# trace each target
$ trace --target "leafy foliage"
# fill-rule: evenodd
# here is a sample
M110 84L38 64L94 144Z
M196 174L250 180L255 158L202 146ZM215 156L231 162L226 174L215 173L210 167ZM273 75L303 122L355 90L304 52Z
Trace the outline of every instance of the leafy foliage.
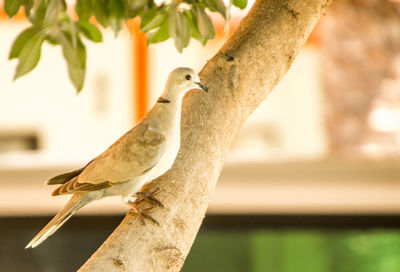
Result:
M78 92L82 89L85 77L86 61L86 50L82 39L83 37L93 42L102 42L102 35L97 24L91 24L94 16L99 26L105 28L110 27L117 36L124 21L139 16L141 20L140 29L148 35L148 43L160 43L172 37L176 48L180 53L188 45L191 37L195 38L204 45L215 36L214 26L207 11L219 13L225 20L229 20L229 11L222 0L186 0L166 1L159 5L152 0L75 0L75 11L78 18L74 21L67 11L67 5L65 0L4 0L4 9L10 18L16 15L20 8L24 8L25 14L32 26L21 32L15 40L10 50L9 59L18 59L18 64L15 73L15 79L30 72L39 62L42 44L46 41L53 45L61 46L64 57L67 63L68 73L71 80ZM230 0L233 5L242 9L246 7L248 0Z

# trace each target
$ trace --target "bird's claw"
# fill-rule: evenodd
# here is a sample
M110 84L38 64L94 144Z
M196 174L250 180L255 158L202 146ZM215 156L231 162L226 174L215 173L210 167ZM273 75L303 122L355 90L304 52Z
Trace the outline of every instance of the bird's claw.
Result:
M156 198L153 196L159 192L159 188L157 188L151 191L146 191L138 192L135 194L136 200L135 202L138 203L142 201L146 201L150 203L154 206L158 206L162 208L164 207L164 206L161 201L160 201Z
M136 197L135 201L129 201L128 203L132 209L139 217L139 219L144 226L145 222L144 218L145 218L151 221L158 226L161 225L155 219L148 214L148 210L149 211L155 207L158 206L163 208L164 206L159 200L154 197L154 195L158 193L160 189L158 188L153 188L153 189L141 191L142 192L137 192L134 196ZM151 207L145 208L139 207L139 204L145 201L151 205Z
M154 208L153 207L147 208L141 208L138 206L137 206L135 202L128 202L128 203L130 206L132 211L133 211L138 215L140 222L144 225L145 225L145 221L144 218L145 218L151 221L158 226L160 225L157 220L156 220L151 216L147 212Z

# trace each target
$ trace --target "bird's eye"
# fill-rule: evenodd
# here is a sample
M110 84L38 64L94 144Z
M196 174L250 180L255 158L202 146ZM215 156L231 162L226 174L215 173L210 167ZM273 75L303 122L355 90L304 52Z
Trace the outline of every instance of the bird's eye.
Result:
M186 75L185 78L186 80L190 80L191 79L191 75Z

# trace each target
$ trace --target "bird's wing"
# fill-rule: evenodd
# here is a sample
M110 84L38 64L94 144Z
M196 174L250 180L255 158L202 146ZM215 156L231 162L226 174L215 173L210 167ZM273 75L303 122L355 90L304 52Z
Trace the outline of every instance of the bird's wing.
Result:
M152 130L150 126L141 122L134 128L125 134L104 152L87 165L80 174L62 185L53 192L53 195L65 194L86 191L92 191L106 188L119 183L127 181L140 176L155 166L160 160L166 149L167 144L165 135L159 132Z
M91 161L83 167L79 169L68 172L62 174L56 175L58 176L53 177L47 181L46 180L46 185L52 185L63 184L67 182L73 178L77 176L86 168L88 164L90 164L93 160Z

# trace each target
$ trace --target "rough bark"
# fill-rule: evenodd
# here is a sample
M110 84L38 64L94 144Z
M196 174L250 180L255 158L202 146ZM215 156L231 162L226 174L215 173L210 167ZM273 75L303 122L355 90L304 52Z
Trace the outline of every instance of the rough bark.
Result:
M237 30L214 57L208 61L200 74L201 81L209 87L209 94L193 92L186 96L183 103L181 148L172 169L156 181L155 185L161 189L157 196L166 207L153 209L150 214L159 221L160 227L149 222L143 227L136 215L128 213L124 220L105 242L78 271L176 271L180 270L194 240L205 214L223 164L224 158L237 131L250 114L267 96L289 68L293 60L305 42L314 26L329 4L330 0L259 0L254 5L248 15L242 21Z

